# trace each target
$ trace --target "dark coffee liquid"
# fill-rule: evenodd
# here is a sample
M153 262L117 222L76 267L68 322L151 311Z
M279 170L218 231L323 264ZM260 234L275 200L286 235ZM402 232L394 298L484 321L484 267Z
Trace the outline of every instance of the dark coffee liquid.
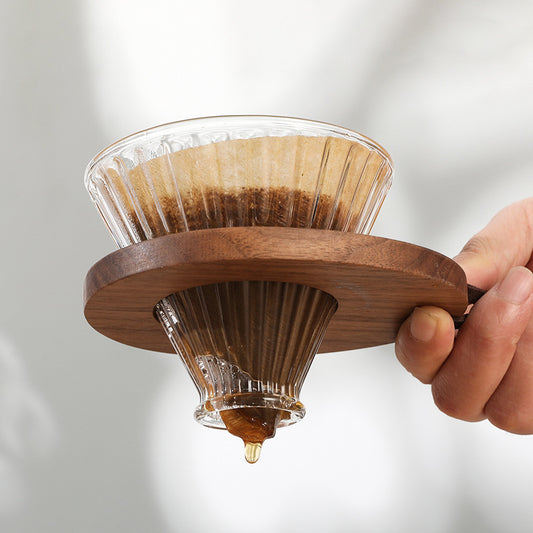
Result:
M245 445L245 454L246 460L250 463L255 463L259 458L261 447L265 440L274 437L276 430L284 412L278 409L266 408L251 408L250 407L233 409L221 410L220 415L228 431L232 434L242 439Z

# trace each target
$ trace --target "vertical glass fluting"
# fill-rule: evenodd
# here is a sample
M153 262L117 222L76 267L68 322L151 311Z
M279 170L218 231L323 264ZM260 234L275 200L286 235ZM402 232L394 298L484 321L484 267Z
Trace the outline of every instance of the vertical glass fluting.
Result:
M171 233L203 229L238 226L285 226L365 233L369 232L391 182L392 166L385 151L354 134L351 139L345 129L335 137L336 131L304 121L286 122L284 131L280 126L273 133L267 129L268 122L263 119L262 129L251 129L237 121L234 129L228 128L227 133L203 131L201 136L183 139L182 124L178 124L174 133L171 125L127 139L110 148L90 164L86 176L86 184L92 198L116 242L120 247Z
M317 351L330 319L338 306L333 297L317 289L292 283L251 281L221 283L191 289L171 295L156 306L156 312L173 345L185 364L200 394L200 403L195 412L196 419L204 425L215 427L228 426L228 416L223 411L246 408L273 410L277 413L260 412L258 416L263 419L263 425L269 425L268 419L278 417L275 426L280 427L301 419L305 413L303 405L299 400L299 393L310 365ZM275 431L275 427L264 430Z

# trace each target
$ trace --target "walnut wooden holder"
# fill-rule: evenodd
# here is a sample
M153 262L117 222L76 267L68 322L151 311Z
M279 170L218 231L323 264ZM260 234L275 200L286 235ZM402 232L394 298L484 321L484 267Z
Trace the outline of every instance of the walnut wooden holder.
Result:
M172 346L153 312L155 304L168 295L192 287L230 281L283 281L307 285L323 290L336 298L339 306L329 326L319 352L331 352L349 350L393 342L401 323L417 305L434 305L444 308L453 316L462 316L468 304L466 277L460 266L452 260L436 252L414 245L385 238L336 231L279 227L234 227L178 233L148 240L117 250L96 263L86 275L84 290L85 316L91 326L107 337L128 345L155 351L173 353Z

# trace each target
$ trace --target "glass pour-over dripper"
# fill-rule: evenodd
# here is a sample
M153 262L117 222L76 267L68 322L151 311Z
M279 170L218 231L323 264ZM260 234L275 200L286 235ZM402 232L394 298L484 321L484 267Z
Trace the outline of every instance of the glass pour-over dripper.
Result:
M86 173L86 187L119 247L173 233L236 226L280 226L365 233L369 231L390 185L392 168L388 154L372 141L343 128L302 120L271 117L217 117L174 123L135 134L107 148L91 162ZM154 311L175 349L185 364L200 394L200 403L195 412L195 419L206 426L224 428L243 439L248 462L256 462L263 441L274 436L276 429L300 420L306 414L298 394L337 304L331 295L309 286L277 281L233 281L192 288L169 295L156 304Z

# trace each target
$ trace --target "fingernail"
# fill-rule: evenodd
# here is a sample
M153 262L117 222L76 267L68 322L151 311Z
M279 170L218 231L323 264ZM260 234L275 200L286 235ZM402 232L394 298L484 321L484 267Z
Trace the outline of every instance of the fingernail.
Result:
M410 332L412 337L416 340L423 342L429 342L434 337L437 327L437 319L432 315L419 308L415 308L412 314L410 324Z
M533 273L528 269L524 267L516 267L511 270L500 284L497 290L498 295L502 298L514 304L521 304L525 302L533 292Z

